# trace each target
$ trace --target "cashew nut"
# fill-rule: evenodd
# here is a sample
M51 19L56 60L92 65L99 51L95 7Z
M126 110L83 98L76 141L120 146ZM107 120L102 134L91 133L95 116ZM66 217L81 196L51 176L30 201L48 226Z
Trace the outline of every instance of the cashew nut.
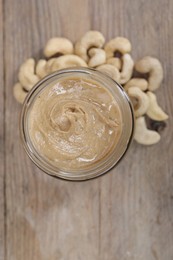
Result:
M130 41L126 38L122 37L117 37L111 40L105 45L104 50L105 48L107 58L110 58L114 56L114 53L118 51L119 52L122 54L129 53L131 50L131 45Z
M133 87L137 87L143 91L147 90L148 86L148 84L147 80L146 80L142 78L134 78L130 79L124 86L124 88L127 92L129 88Z
M156 95L153 93L149 91L148 90L147 95L149 99L149 106L147 110L147 115L152 119L158 121L162 121L168 119L168 115L164 112L160 106L158 105Z
M87 63L89 58L87 54L88 49L92 47L100 48L104 45L105 39L103 35L98 31L88 31L77 43L76 41L75 48L75 54L79 56L84 60L85 60Z
M139 117L145 114L149 106L149 101L148 96L137 87L130 87L127 92L130 97L131 99L132 97L132 101L134 108L134 112L136 117Z
M35 60L31 58L29 59L27 59L21 66L19 70L19 72L18 77L19 81L24 88L29 91L39 80L39 78L35 73Z
M70 54L72 55L66 55L58 57L59 58L54 58L52 59L47 62L46 68L49 73L54 72L58 70L70 67L80 66L85 67L87 67L87 65L85 61L76 55Z
M60 37L54 37L56 38L51 38L47 43L44 49L44 55L49 58L50 57L57 54L61 53L62 54L72 54L74 51L73 45L71 41L66 38Z
M130 54L124 54L122 57L122 63L123 61L122 68L120 75L120 84L125 84L131 77L133 73L134 62Z
M91 67L96 67L105 63L106 61L106 54L104 50L103 49L95 48L91 48L88 53L91 58L89 59L88 66Z
M119 82L120 78L120 74L117 68L112 65L108 64L104 64L99 66L98 65L97 70L98 70L105 73L106 74L116 81Z
M15 84L13 88L13 94L15 98L18 102L22 104L24 100L27 95L28 92L25 90L24 89L20 83L19 82Z
M36 67L36 73L40 78L41 79L47 75L48 73L46 69L47 61L43 59L40 59L37 64Z
M136 63L135 66L136 71L140 72L141 73L149 73L148 84L148 89L151 91L153 91L157 89L160 85L163 79L163 69L161 64L159 60L155 58L148 56L147 56L143 58Z
M140 117L136 119L136 123L134 135L134 139L139 143L145 145L151 145L156 143L159 142L160 138L160 136L158 132L151 130L147 129L146 122L144 117Z
M116 57L111 57L113 58L110 58L106 60L106 64L109 64L115 66L120 72L122 64L121 63L121 59Z
M40 78L41 79L51 73L52 71L51 69L53 64L57 58L51 58L47 61L43 59L40 59L38 62L36 66L36 73Z

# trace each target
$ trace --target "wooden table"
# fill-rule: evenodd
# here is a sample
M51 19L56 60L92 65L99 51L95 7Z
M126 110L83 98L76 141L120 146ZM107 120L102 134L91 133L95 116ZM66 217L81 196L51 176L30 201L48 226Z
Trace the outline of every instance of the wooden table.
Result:
M0 108L0 260L173 260L173 124L172 120L173 112L173 16L173 0L131 0L55 0L45 1L0 0ZM58 180L46 175L31 162L22 148L19 136L18 121L21 106L14 100L12 92L13 85L17 80L17 72L20 64L27 58L31 56L37 58L41 57L42 49L48 39L53 36L65 36L75 41L90 29L100 30L105 36L107 40L120 35L128 37L132 43L133 49L132 54L135 60L147 55L157 56L163 64L164 70L164 80L161 88L156 92L160 103L170 116L160 142L156 145L149 147L144 147L134 142L126 156L117 167L103 177L91 181L79 183L74 183Z

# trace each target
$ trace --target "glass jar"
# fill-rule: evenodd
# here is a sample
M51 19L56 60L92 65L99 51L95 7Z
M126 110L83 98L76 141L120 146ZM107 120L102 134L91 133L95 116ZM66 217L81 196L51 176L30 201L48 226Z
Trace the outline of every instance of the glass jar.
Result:
M50 175L58 177L64 179L77 181L81 180L85 180L97 177L107 172L115 166L125 154L131 142L133 136L134 126L134 117L132 105L126 93L122 87L116 82L108 76L100 72L93 69L85 68L72 68L61 70L49 75L37 83L32 89L27 96L25 100L22 108L20 122L20 126L21 136L25 151L33 162L43 171ZM71 77L81 77L88 80L93 80L108 90L112 95L115 99L118 105L121 112L122 120L122 132L117 144L110 153L108 157L104 158L93 165L84 169L73 170L71 169L65 171L53 165L44 158L35 148L30 137L28 129L28 120L30 112L35 101L39 96L39 95L45 88L51 84L56 83L60 80L65 79Z

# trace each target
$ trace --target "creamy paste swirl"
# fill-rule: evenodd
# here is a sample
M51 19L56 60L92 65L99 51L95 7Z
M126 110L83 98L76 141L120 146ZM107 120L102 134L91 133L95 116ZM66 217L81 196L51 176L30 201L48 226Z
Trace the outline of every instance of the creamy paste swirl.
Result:
M83 78L69 78L56 82L58 83L46 87L35 100L29 115L29 132L30 138L36 150L47 161L62 170L79 169L95 164L110 154L117 143L120 137L122 130L122 122L121 113L117 103L111 93L105 88L93 80L87 80Z

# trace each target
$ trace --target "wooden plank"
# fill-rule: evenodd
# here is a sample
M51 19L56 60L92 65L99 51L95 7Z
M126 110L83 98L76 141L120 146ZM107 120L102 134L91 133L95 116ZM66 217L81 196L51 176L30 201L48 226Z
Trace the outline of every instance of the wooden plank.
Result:
M20 64L28 57L33 56L37 58L41 56L41 50L45 43L50 37L58 35L68 37L74 41L90 28L100 30L108 39L120 35L126 36L131 40L133 47L132 56L137 59L145 55L152 55L158 57L164 65L165 78L162 87L157 92L160 103L172 118L173 114L172 78L173 72L173 40L171 36L173 25L172 15L173 11L173 4L171 0L159 1L138 1L112 0L75 0L71 1L65 0L37 1L5 0L5 57L6 125L6 181L7 229L7 260L48 260L71 260L75 259L90 260L120 260L145 260L172 259L173 253L173 198L172 158L173 150L173 122L169 120L166 128L162 134L161 142L153 147L143 147L134 143L123 161L110 173L98 179L81 183L71 183L58 180L45 175L33 165L25 154L20 142L18 127L18 119L21 107L15 101L12 95L12 87L17 79L17 71Z
M4 185L5 185L4 159L5 161L4 152L5 152L4 147L4 115L5 111L4 104L4 75L3 56L4 47L3 44L3 4L1 0L0 1L0 58L1 56L0 63L0 126L1 124L0 131L0 260L4 260L5 258L5 218L4 220L5 212L5 200L4 195L5 189Z
M6 40L5 44L6 48L5 57L8 62L6 65L6 108L7 106L6 121L8 125L11 121L10 127L6 127L6 136L8 137L6 141L7 197L7 260L20 260L75 259L96 259L98 247L98 209L99 205L98 194L98 179L92 182L76 183L71 183L58 180L44 174L33 165L24 152L20 142L18 126L18 119L21 107L17 104L12 95L12 88L17 79L17 71L19 66L27 57L34 56L38 56L41 49L49 38L56 35L62 35L71 38L75 35L72 29L72 25L66 25L66 18L68 23L74 18L72 13L67 16L66 7L68 10L72 7L69 1L31 1L15 1L7 0L5 3L5 13L8 18L5 25L6 36ZM73 22L76 29L79 21L83 19L83 8L85 8L85 18L86 22L81 23L80 28L81 33L89 29L89 18L88 1L79 1L77 0L72 3L79 8L75 15L79 12L81 16Z
M111 173L100 180L100 188L101 192L100 199L101 203L100 234L100 246L101 250L100 255L101 259L107 259L111 260L120 259L149 259L153 260L164 259L172 259L173 253L173 203L172 199L173 189L172 161L173 149L173 123L171 119L173 111L173 96L171 75L173 74L172 59L173 40L170 34L172 29L173 24L172 17L173 5L171 1L133 1L133 5L130 1L112 1L111 9L107 9L107 22L106 27L110 38L119 35L124 35L130 39L133 47L132 54L136 60L146 55L151 55L159 58L163 64L165 77L161 88L157 92L159 102L165 110L169 113L170 117L166 128L162 134L162 138L160 143L152 147L143 147L134 143L124 159ZM100 8L100 1L94 1L96 10L101 14L104 10ZM95 21L95 28L100 26L101 18Z

